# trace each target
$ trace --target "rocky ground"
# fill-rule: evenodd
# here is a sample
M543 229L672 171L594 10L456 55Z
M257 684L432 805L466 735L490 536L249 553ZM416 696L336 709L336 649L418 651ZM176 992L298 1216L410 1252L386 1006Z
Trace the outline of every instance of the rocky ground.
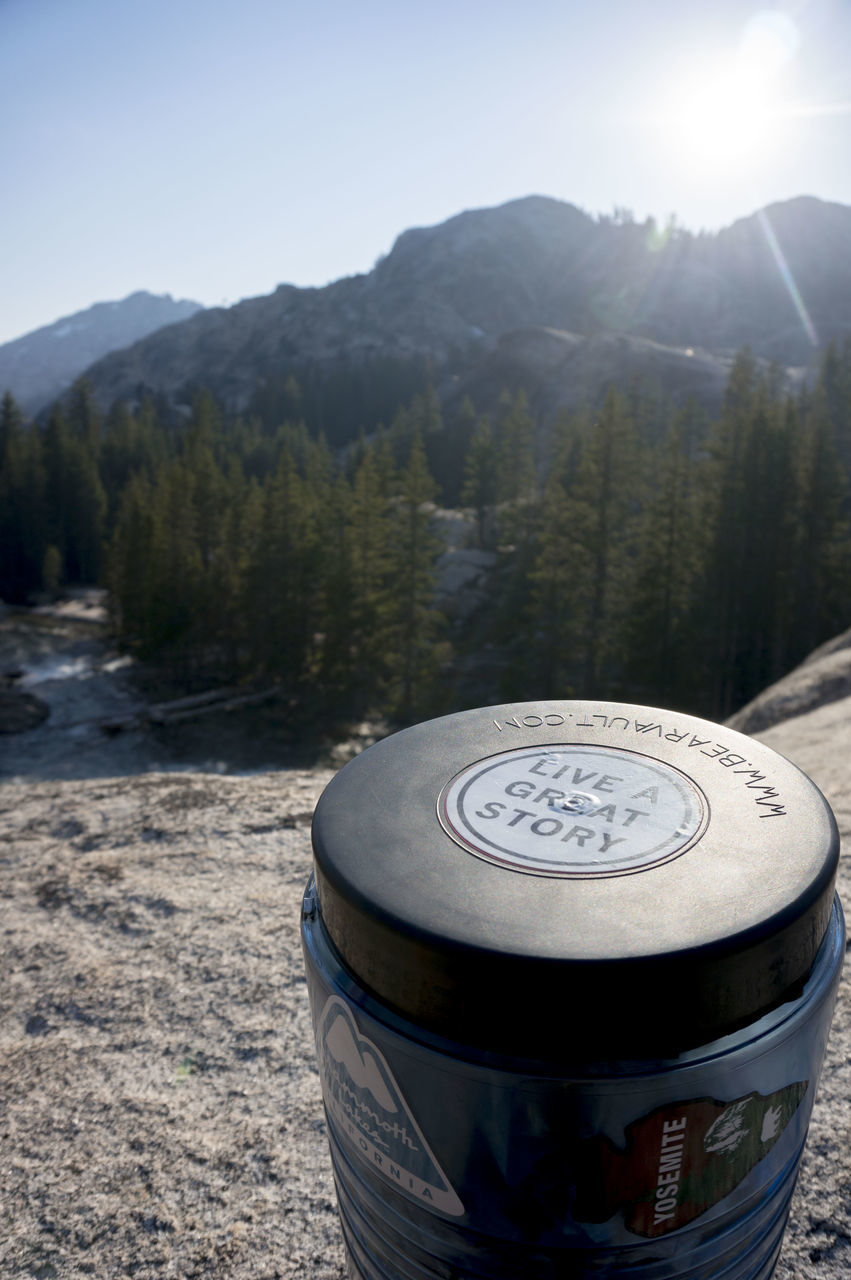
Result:
M299 902L310 869L309 815L332 770L291 768L238 776L206 771L149 772L143 755L116 763L109 740L89 739L85 767L63 748L52 762L17 734L0 737L6 779L0 787L0 930L5 979L0 996L0 1276L64 1280L71 1277L240 1280L341 1280L344 1274L298 937ZM846 1280L851 1271L851 1003L846 976L777 1280ZM843 699L776 725L759 736L810 771L834 805L845 839L851 832L851 795L846 776L851 702ZM843 864L840 887L851 902L847 870Z
M310 870L309 825L312 808L329 773L292 771L249 778L154 774L86 781L9 784L0 791L0 859L2 863L4 982L0 1006L0 1094L4 1098L0 1213L0 1275L12 1277L307 1277L338 1280L342 1265L298 937L300 899Z

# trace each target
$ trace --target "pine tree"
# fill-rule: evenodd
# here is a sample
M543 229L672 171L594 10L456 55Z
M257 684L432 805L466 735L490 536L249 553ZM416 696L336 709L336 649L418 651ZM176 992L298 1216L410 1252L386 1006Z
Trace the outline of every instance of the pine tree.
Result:
M693 626L700 639L700 652L694 656L700 676L702 711L723 719L734 707L738 687L736 663L742 636L740 583L737 573L742 551L741 538L746 523L751 480L745 480L744 459L757 388L756 364L747 348L738 355L732 369L719 419L710 428L699 477L702 499L699 520L703 531L699 574L693 601Z
M24 421L23 414L12 393L7 390L3 395L0 404L0 467L8 467L11 454L23 433Z
M7 391L0 402L0 598L20 603L41 586L46 540L45 476L41 436L37 430L25 427L24 418L13 396Z
M476 518L477 542L479 547L484 548L492 543L495 531L492 517L497 498L497 453L489 418L484 414L478 419L465 460L464 482L461 494L462 505L473 508Z
M400 476L399 493L393 508L391 534L389 574L395 592L392 602L392 612L388 620L389 666L395 692L392 696L392 708L405 721L419 711L432 710L436 678L441 658L440 642L444 622L434 607L436 562L443 547L431 529L430 522L435 486L427 465L422 439L417 431L413 437L408 462Z
M411 400L408 411L408 424L411 437L417 434L421 437L424 448L430 436L440 433L443 428L443 418L439 399L433 385L429 384L423 393L415 394Z
M69 580L89 584L98 584L101 574L103 544L106 526L107 500L100 478L96 456L85 442L74 441L67 459L70 521L65 556L65 563Z
M568 697L576 694L580 675L579 653L581 616L577 609L577 569L579 552L573 524L574 506L570 486L558 469L553 469L547 482L541 510L540 533L537 545L520 548L535 555L527 576L531 592L524 610L512 609L513 615L527 622L517 656L510 666L516 671L521 664L520 687L526 686L528 697ZM517 696L520 690L509 685L506 692ZM517 586L512 595L517 599Z
M703 536L693 602L693 626L701 648L695 659L702 689L700 710L723 719L783 671L787 643L785 632L791 611L789 566L793 563L797 498L794 460L796 419L776 397L767 381L758 379L751 353L743 352L735 362L720 419L710 429L701 479L704 494L700 519Z
M153 562L155 516L152 486L146 475L140 472L128 483L122 494L106 559L106 580L112 630L122 646L147 654L154 651L160 639L156 629L157 602L153 596L159 568Z
M621 648L624 655L625 682L632 700L670 706L681 705L688 700L694 669L693 638L689 627L691 598L697 569L697 519L691 462L688 449L688 411L679 414L670 427L664 444L651 452L653 485L636 524L636 556L627 581Z
M59 551L68 582L95 583L99 580L107 504L98 468L96 451L89 438L79 433L79 422L72 432L63 410L55 406L48 420L44 436L44 460L46 480L46 512L45 545L54 545Z
M317 545L318 558L315 568L317 603L317 631L319 646L317 678L324 691L336 699L342 690L349 691L353 680L354 656L353 630L354 596L351 568L351 547L348 535L351 500L350 484L341 472L321 486L321 536Z
M86 377L76 379L67 395L65 415L71 435L82 443L93 458L97 457L101 441L102 423L102 416L96 402L92 385Z
M582 666L582 687L585 696L597 696L605 690L607 675L621 657L616 651L625 605L627 578L635 515L641 492L633 425L621 395L611 388L589 435L578 470L572 498L572 515L575 525L578 639Z
M569 487L573 482L583 449L583 443L589 434L593 420L586 408L570 412L564 409L560 410L554 422L548 447L549 474L560 476L563 487Z
M190 492L190 479L184 462L177 460L161 469L153 491L151 509L152 521L149 546L150 568L151 613L149 632L152 650L162 650L174 674L184 680L194 677L199 665L198 645L207 640L198 629L199 608L203 587L203 566L194 507L187 496Z
M500 402L500 414L497 431L498 448L497 459L497 498L502 502L526 504L533 502L536 494L536 427L524 391L519 391L513 398L507 393L503 393Z
M268 673L284 676L295 684L305 678L311 662L319 597L316 569L319 561L317 511L289 450L285 448L275 474L263 487L264 509L257 555L249 571L253 645L259 668Z
M832 409L828 388L821 379L816 387L800 435L796 460L798 489L794 514L797 539L793 561L792 582L796 608L790 621L796 658L803 658L818 644L848 625L848 604L851 575L848 521L849 490L848 479L841 465L836 440L837 427L841 422Z
M795 453L798 422L793 406L784 404L779 385L768 380L755 397L743 461L745 477L749 488L749 500L742 530L739 581L741 597L740 611L744 640L736 660L738 679L737 702L743 702L781 676L791 663L788 659L788 628L796 606L791 595L791 570L795 554L797 489L795 470Z
M395 593L398 585L392 575L391 543L393 530L393 509L387 492L393 482L385 467L384 475L373 450L368 448L353 479L347 533L347 565L350 576L352 645L357 684L367 703L385 696L388 654L392 644L390 632Z
M256 602L251 598L252 568L260 554L263 520L263 495L256 478L246 479L237 460L233 459L230 464L228 479L229 497L227 505L227 519L223 533L225 551L222 590L226 621L225 638L228 670L234 675L255 672L256 658L253 631L257 615Z
M821 363L817 384L818 392L822 402L819 410L825 417L840 464L846 476L851 475L851 338L846 338L841 347L834 343L829 344Z

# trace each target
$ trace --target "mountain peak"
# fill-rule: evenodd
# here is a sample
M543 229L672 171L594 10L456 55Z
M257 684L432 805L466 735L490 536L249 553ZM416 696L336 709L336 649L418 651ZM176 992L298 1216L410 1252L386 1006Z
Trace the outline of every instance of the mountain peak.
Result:
M0 391L10 390L26 413L35 413L63 393L84 370L107 354L143 339L165 326L186 320L203 309L200 304L189 300L175 301L170 294L158 295L138 289L121 300L98 302L81 311L73 313L0 346Z
M153 341L124 340L135 346L108 356L89 370L97 395L106 407L116 398L136 398L140 387L178 401L205 385L231 409L245 409L259 384L291 374L322 380L324 372L362 367L375 359L423 368L428 361L438 381L467 373L510 332L553 330L588 338L608 332L685 353L701 350L722 361L747 343L759 357L788 366L807 366L817 345L851 333L851 208L805 196L775 204L714 234L650 236L647 225L624 215L597 219L568 202L535 193L491 208L468 209L436 225L407 229L372 270L316 289L282 285L271 294L201 313Z

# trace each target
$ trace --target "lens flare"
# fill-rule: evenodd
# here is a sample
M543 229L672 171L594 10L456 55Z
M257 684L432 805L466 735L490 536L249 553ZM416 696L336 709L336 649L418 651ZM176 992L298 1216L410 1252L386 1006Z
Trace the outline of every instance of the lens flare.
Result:
M779 273L809 340L814 348L818 346L818 336L811 318L789 267L788 263L765 210L760 210L757 216L762 230L778 268Z
M787 15L775 10L762 10L750 19L743 30L738 51L738 60L752 75L765 79L777 75L796 53L800 42L799 30L793 20Z

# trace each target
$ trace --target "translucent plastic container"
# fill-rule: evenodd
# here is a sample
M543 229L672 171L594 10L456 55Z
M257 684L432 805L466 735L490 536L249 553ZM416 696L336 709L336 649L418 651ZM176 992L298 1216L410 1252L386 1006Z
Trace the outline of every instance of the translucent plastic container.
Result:
M844 925L833 887L838 851L836 826L823 796L799 770L761 744L689 716L621 704L558 702L485 709L436 720L386 739L346 766L325 791L314 818L315 875L304 898L303 939L331 1152L350 1276L362 1280L578 1280L602 1276L652 1280L768 1280L777 1260L821 1067L844 950Z

